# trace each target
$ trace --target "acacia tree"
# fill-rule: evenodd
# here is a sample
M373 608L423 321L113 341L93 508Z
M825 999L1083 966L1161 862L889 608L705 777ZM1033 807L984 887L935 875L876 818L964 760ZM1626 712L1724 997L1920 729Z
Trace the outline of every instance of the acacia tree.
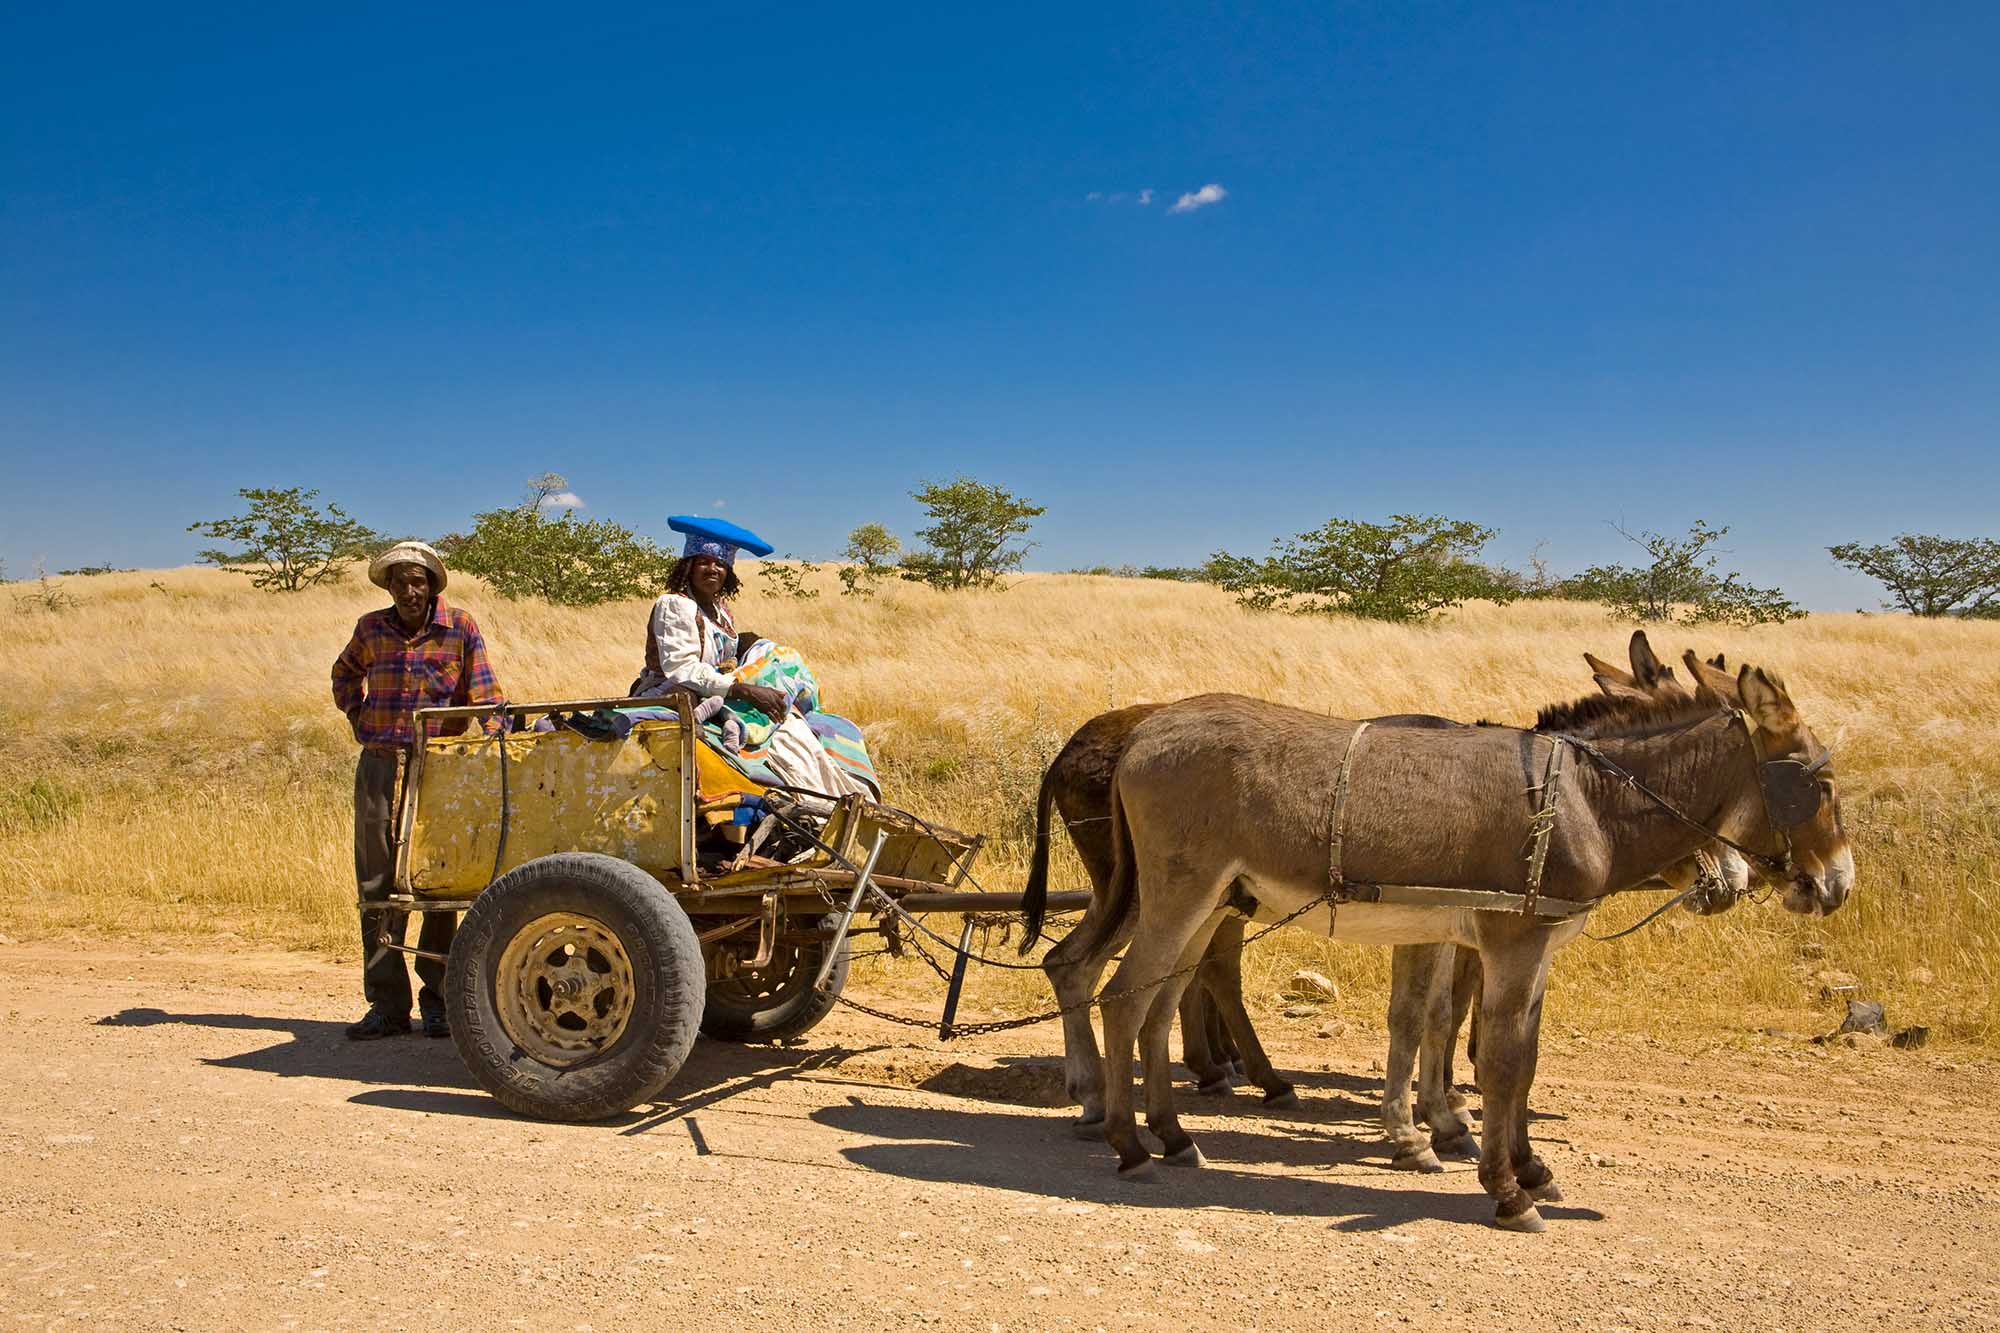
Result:
M439 538L438 547L460 569L483 578L504 598L534 597L562 605L585 606L657 592L674 562L673 556L648 539L610 520L579 518L571 508L552 518L548 500L567 491L567 482L560 474L548 473L531 480L520 504L475 515L471 532Z
M807 578L816 568L811 562L793 554L787 553L774 558L760 558L756 564L756 571L762 582L772 590L773 594L795 600L808 600L820 597L820 591L807 583Z
M1028 545L1008 545L1031 528L1030 520L1045 513L1045 507L1037 506L999 486L987 485L962 475L950 483L926 482L910 494L924 506L934 522L916 533L927 548L906 554L900 566L904 578L947 589L993 586L1004 573L1020 568Z
M1892 604L1918 617L1964 616L1978 618L2000 617L2000 542L1990 538L1957 539L1925 534L1903 534L1890 543L1867 546L1848 542L1826 548L1836 561L1882 582L1891 594Z
M1236 592L1240 603L1253 609L1275 609L1301 614L1342 615L1390 621L1418 621L1474 598L1509 601L1517 594L1475 558L1496 531L1473 522L1436 516L1394 515L1385 524L1341 518L1277 544L1270 556L1260 560L1217 552L1204 568L1213 580Z
M852 529L839 555L848 562L841 568L838 575L846 595L864 597L873 595L873 585L892 571L893 564L902 547L900 542L883 524L871 522L861 524Z
M291 592L343 579L349 564L382 540L378 533L350 517L337 505L315 506L317 490L293 487L281 489L240 489L238 495L249 502L246 514L191 524L186 529L212 539L237 543L239 550L202 549L200 560L251 577L254 587Z
M1650 561L1643 566L1597 565L1563 582L1563 595L1606 605L1616 615L1645 622L1664 622L1691 625L1708 621L1748 626L1763 623L1779 623L1808 614L1776 589L1755 588L1733 571L1718 571L1719 553L1711 548L1729 531L1729 527L1710 528L1698 519L1684 538L1647 531L1635 535L1618 526L1615 530L1646 552Z

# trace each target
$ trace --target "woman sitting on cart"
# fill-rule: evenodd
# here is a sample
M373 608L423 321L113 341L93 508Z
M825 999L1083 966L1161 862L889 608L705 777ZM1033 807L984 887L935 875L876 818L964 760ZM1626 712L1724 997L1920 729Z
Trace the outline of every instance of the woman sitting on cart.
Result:
M865 779L832 759L807 719L779 689L738 679L739 634L726 600L741 589L732 565L739 551L765 556L775 548L744 528L722 519L675 515L668 520L670 528L687 536L684 552L667 577L666 590L651 609L645 647L645 667L630 689L634 696L659 696L678 690L750 707L774 724L758 746L758 759L786 785L827 796L876 795Z

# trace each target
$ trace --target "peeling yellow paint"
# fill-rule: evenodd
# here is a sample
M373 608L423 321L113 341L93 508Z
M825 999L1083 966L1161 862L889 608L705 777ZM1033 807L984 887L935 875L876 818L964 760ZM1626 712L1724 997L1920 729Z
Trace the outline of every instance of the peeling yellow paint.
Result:
M408 862L411 888L419 894L468 894L484 886L493 874L500 829L500 763L496 746L506 745L510 812L502 871L556 851L591 851L617 856L669 882L678 881L681 740L676 722L640 722L624 740L592 740L570 730L520 734L499 742L478 735L431 740L423 761Z
M623 740L592 740L570 730L518 733L501 741L478 735L431 739L423 757L407 860L410 889L419 895L473 896L493 878L500 834L501 770L498 747L506 746L509 819L500 873L551 853L583 851L613 855L643 869L671 887L679 883L682 739L677 722L641 722ZM855 819L855 845L872 848L877 832L886 834L876 872L918 881L947 881L977 842L951 830L935 829L898 810L866 803L852 810L843 802L823 832L827 841L839 843L847 820ZM697 790L704 801L765 791L704 744L695 746ZM778 877L791 868L760 867L709 881L717 886L746 887ZM831 864L819 855L809 865Z

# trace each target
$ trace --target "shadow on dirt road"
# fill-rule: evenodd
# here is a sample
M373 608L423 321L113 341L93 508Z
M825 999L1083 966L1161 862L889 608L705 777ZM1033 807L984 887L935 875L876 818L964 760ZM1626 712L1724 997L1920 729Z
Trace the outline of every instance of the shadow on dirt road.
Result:
M125 1009L97 1020L99 1027L150 1027L175 1024L239 1031L266 1031L286 1038L273 1045L227 1057L201 1059L201 1063L218 1068L251 1070L283 1077L312 1077L384 1084L470 1089L475 1086L448 1041L427 1040L415 1035L364 1043L348 1042L341 1022L228 1013L179 1013L144 1007Z
M1272 1123L1258 1133L1208 1128L1195 1135L1209 1164L1197 1170L1158 1165L1150 1180L1118 1179L1107 1147L1066 1139L1067 1127L1051 1117L989 1111L964 1111L875 1104L851 1095L845 1104L811 1112L812 1121L846 1133L891 1141L843 1148L842 1157L868 1169L923 1182L971 1184L1097 1204L1179 1209L1221 1208L1258 1214L1325 1218L1333 1229L1363 1233L1430 1218L1485 1226L1493 1210L1468 1163L1451 1176L1466 1187L1456 1192L1412 1188L1416 1181L1390 1172L1379 1143L1293 1124ZM1602 1215L1589 1209L1544 1204L1542 1212L1551 1219L1602 1221ZM1286 1167L1282 1173L1245 1168Z

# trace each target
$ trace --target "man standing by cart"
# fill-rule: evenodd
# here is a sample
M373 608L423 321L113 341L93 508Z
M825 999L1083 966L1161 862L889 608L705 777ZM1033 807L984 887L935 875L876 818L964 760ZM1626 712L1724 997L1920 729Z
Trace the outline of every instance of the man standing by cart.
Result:
M361 901L382 900L391 892L394 867L393 828L399 772L411 747L423 740L413 732L413 711L417 708L497 703L502 699L479 629L470 614L444 604L446 572L440 556L427 544L407 540L392 547L371 561L368 578L391 594L394 605L362 616L332 670L333 697L362 747L354 788L356 878ZM378 945L385 921L390 939L402 941L407 914L386 908L361 910L365 1016L345 1030L349 1040L372 1040L410 1032L410 981L402 954ZM419 955L414 964L422 986L417 996L425 1036L449 1036L443 992L445 965ZM455 923L450 913L426 913L416 947L439 956L448 951ZM464 718L428 724L431 736L464 732Z

